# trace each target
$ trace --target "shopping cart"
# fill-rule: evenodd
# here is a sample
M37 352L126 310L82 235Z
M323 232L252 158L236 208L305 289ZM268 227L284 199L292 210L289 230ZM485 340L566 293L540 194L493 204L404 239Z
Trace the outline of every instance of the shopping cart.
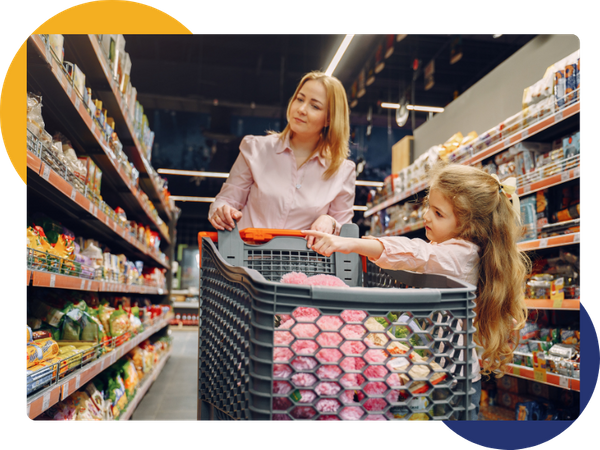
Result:
M473 333L475 287L448 276L384 270L355 254L322 256L307 248L300 231L248 229L240 231L236 228L230 232L199 233L200 267L198 420L293 420L300 419L323 420L464 420L475 407L470 400L472 395ZM301 285L281 283L281 276L291 272L302 272L308 276L320 274L335 275L347 284L348 288ZM342 226L341 236L358 237L358 226L351 224Z

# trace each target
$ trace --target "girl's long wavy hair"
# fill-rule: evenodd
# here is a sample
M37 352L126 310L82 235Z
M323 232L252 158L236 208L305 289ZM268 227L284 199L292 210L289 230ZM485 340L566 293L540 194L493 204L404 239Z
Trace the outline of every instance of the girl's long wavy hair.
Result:
M474 167L440 162L430 170L430 188L442 193L453 206L458 225L458 238L471 242L479 246L479 274L477 286L476 315L474 341L484 348L482 356L482 374L487 375L493 372L499 375L512 360L512 354L519 341L519 330L524 326L527 316L527 308L524 301L524 291L525 279L531 268L531 262L526 255L518 250L517 243L523 231L517 216L512 208L510 199L501 191L499 183L487 173Z
M349 107L345 90L341 82L336 78L319 71L313 71L306 74L301 80L288 104L286 116L289 123L279 135L282 142L289 134L290 138L293 133L290 127L289 120L291 106L305 83L310 80L316 80L323 84L327 93L327 118L329 125L323 129L317 146L310 156L316 153L321 155L329 162L329 166L323 175L323 179L328 179L336 173L343 162L350 155L349 144L350 131L349 118Z

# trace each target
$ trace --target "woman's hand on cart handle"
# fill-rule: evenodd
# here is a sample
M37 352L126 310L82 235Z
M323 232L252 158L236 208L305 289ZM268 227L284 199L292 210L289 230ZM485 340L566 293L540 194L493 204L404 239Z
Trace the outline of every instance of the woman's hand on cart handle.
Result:
M242 217L242 213L239 211L226 204L224 204L215 210L214 214L209 218L210 223L218 230L225 230L232 231L235 226L235 221L239 221Z

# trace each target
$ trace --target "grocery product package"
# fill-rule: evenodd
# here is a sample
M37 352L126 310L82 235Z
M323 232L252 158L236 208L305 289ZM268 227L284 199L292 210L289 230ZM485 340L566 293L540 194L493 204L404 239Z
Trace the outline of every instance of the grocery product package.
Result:
M117 337L122 335L129 330L129 318L127 312L120 307L116 310L110 315L109 321L111 337Z
M35 341L29 341L27 344L27 369L40 362L54 358L59 354L59 347L56 341L48 338Z

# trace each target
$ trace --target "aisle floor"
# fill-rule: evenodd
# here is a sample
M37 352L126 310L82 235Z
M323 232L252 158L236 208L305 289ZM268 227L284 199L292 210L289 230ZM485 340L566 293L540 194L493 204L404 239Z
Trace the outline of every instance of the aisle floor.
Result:
M197 420L197 356L198 334L197 330L172 331L173 341L172 352L161 373L146 394L132 415L131 420Z

